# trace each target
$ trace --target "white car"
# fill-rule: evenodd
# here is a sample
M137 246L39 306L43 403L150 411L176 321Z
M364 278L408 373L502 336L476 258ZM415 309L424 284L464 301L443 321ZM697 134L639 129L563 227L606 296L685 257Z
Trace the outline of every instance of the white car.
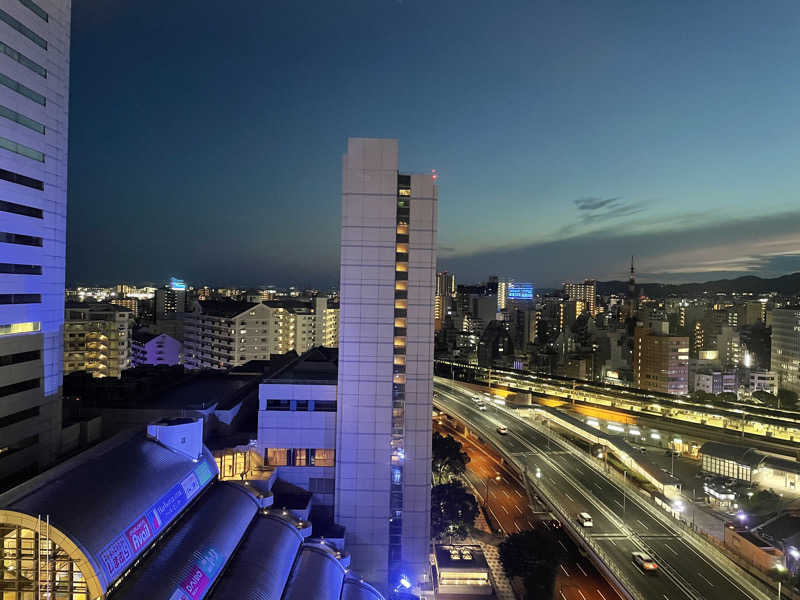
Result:
M477 408L481 411L486 411L488 410L488 406L484 403L480 403Z
M585 512L582 512L577 515L577 519L578 523L585 527L593 527L593 520L590 514Z
M475 402L479 402L480 400L479 396L475 395L474 395L470 398Z
M498 425L497 429L498 433L504 435L508 433L508 429L507 426L503 425Z
M658 570L658 566L654 559L647 554L643 552L638 551L634 551L632 554L632 558L635 564L636 564L643 570L647 572L654 572Z

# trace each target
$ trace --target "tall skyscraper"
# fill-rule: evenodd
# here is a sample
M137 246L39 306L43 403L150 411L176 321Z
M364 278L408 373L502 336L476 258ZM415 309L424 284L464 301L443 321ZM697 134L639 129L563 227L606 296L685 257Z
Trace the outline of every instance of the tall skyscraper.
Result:
M0 487L51 462L60 444L66 212L68 93L71 0L9 0L0 4L0 257L0 441Z
M778 389L792 391L800 394L800 307L791 309L776 309L771 312L772 333L771 352L771 369L778 375Z
M367 580L380 585L396 582L401 574L417 582L427 573L429 544L433 328L433 304L436 260L437 186L433 174L399 174L397 140L350 138L343 161L341 262L340 281L341 297L337 417L336 520L347 528L346 545Z
M596 281L587 279L582 283L578 283L568 282L564 284L564 294L571 300L582 302L585 308L591 315L595 315L596 291Z
M448 310L456 294L455 275L446 271L437 273L436 280L436 287L434 301L434 325L435 331L439 331L441 328Z

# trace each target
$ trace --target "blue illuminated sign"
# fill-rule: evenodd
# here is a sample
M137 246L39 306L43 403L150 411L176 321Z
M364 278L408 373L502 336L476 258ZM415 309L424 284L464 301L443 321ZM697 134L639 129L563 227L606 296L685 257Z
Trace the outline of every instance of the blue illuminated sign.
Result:
M184 281L173 277L170 280L170 287L172 290L185 291L186 289L186 285Z
M516 283L516 282L509 285L507 295L508 299L517 300L532 300L534 297L534 287L532 283Z
M150 544L158 533L186 506L213 477L214 472L204 459L193 470L190 474L177 483L157 501L152 505L99 553L99 558L110 581L116 578L140 552Z

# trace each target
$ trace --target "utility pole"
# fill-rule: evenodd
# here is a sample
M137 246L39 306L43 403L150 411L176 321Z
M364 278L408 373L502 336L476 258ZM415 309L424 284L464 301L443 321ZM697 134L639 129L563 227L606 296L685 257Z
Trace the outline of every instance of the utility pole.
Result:
M627 470L622 471L624 475L623 494L623 516L627 515L626 514L626 496L627 474Z

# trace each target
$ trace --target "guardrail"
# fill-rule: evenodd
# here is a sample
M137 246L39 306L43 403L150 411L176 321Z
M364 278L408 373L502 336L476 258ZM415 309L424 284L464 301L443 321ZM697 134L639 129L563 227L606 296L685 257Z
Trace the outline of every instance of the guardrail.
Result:
M605 552L592 538L574 524L570 511L555 499L557 495L539 480L533 485L528 476L526 465L520 463L516 457L506 451L499 442L495 433L469 423L470 427L479 431L481 435L491 440L495 448L509 464L522 473L527 494L531 495L531 487L536 490L536 494L548 507L552 511L558 515L573 540L588 549L591 560L613 587L619 591L627 600L647 600L645 596L632 584L630 580L616 565L612 557ZM434 399L434 405L438 404L440 409L444 407ZM460 415L463 420L467 418Z
M735 561L695 531L681 519L669 519L666 512L651 499L646 499L637 493L631 493L628 497L633 501L641 504L645 503L657 515L675 529L677 533L683 536L702 554L712 557L725 572L735 569L742 571L743 579L737 580L740 584L747 588L749 592L759 596L772 598L776 593L776 589L769 586L743 570ZM533 419L527 419L521 416L514 410L506 409L506 413L529 425L544 435L554 439L563 446L581 458L583 462L604 473L607 478L613 481L624 489L632 488L631 483L616 471L597 458L588 454L582 449L578 447L568 438L555 431L551 428L543 427ZM639 536L634 533L637 539L643 546L648 547L645 541ZM685 585L691 587L690 583L683 581ZM703 597L699 593L695 592L699 597Z

